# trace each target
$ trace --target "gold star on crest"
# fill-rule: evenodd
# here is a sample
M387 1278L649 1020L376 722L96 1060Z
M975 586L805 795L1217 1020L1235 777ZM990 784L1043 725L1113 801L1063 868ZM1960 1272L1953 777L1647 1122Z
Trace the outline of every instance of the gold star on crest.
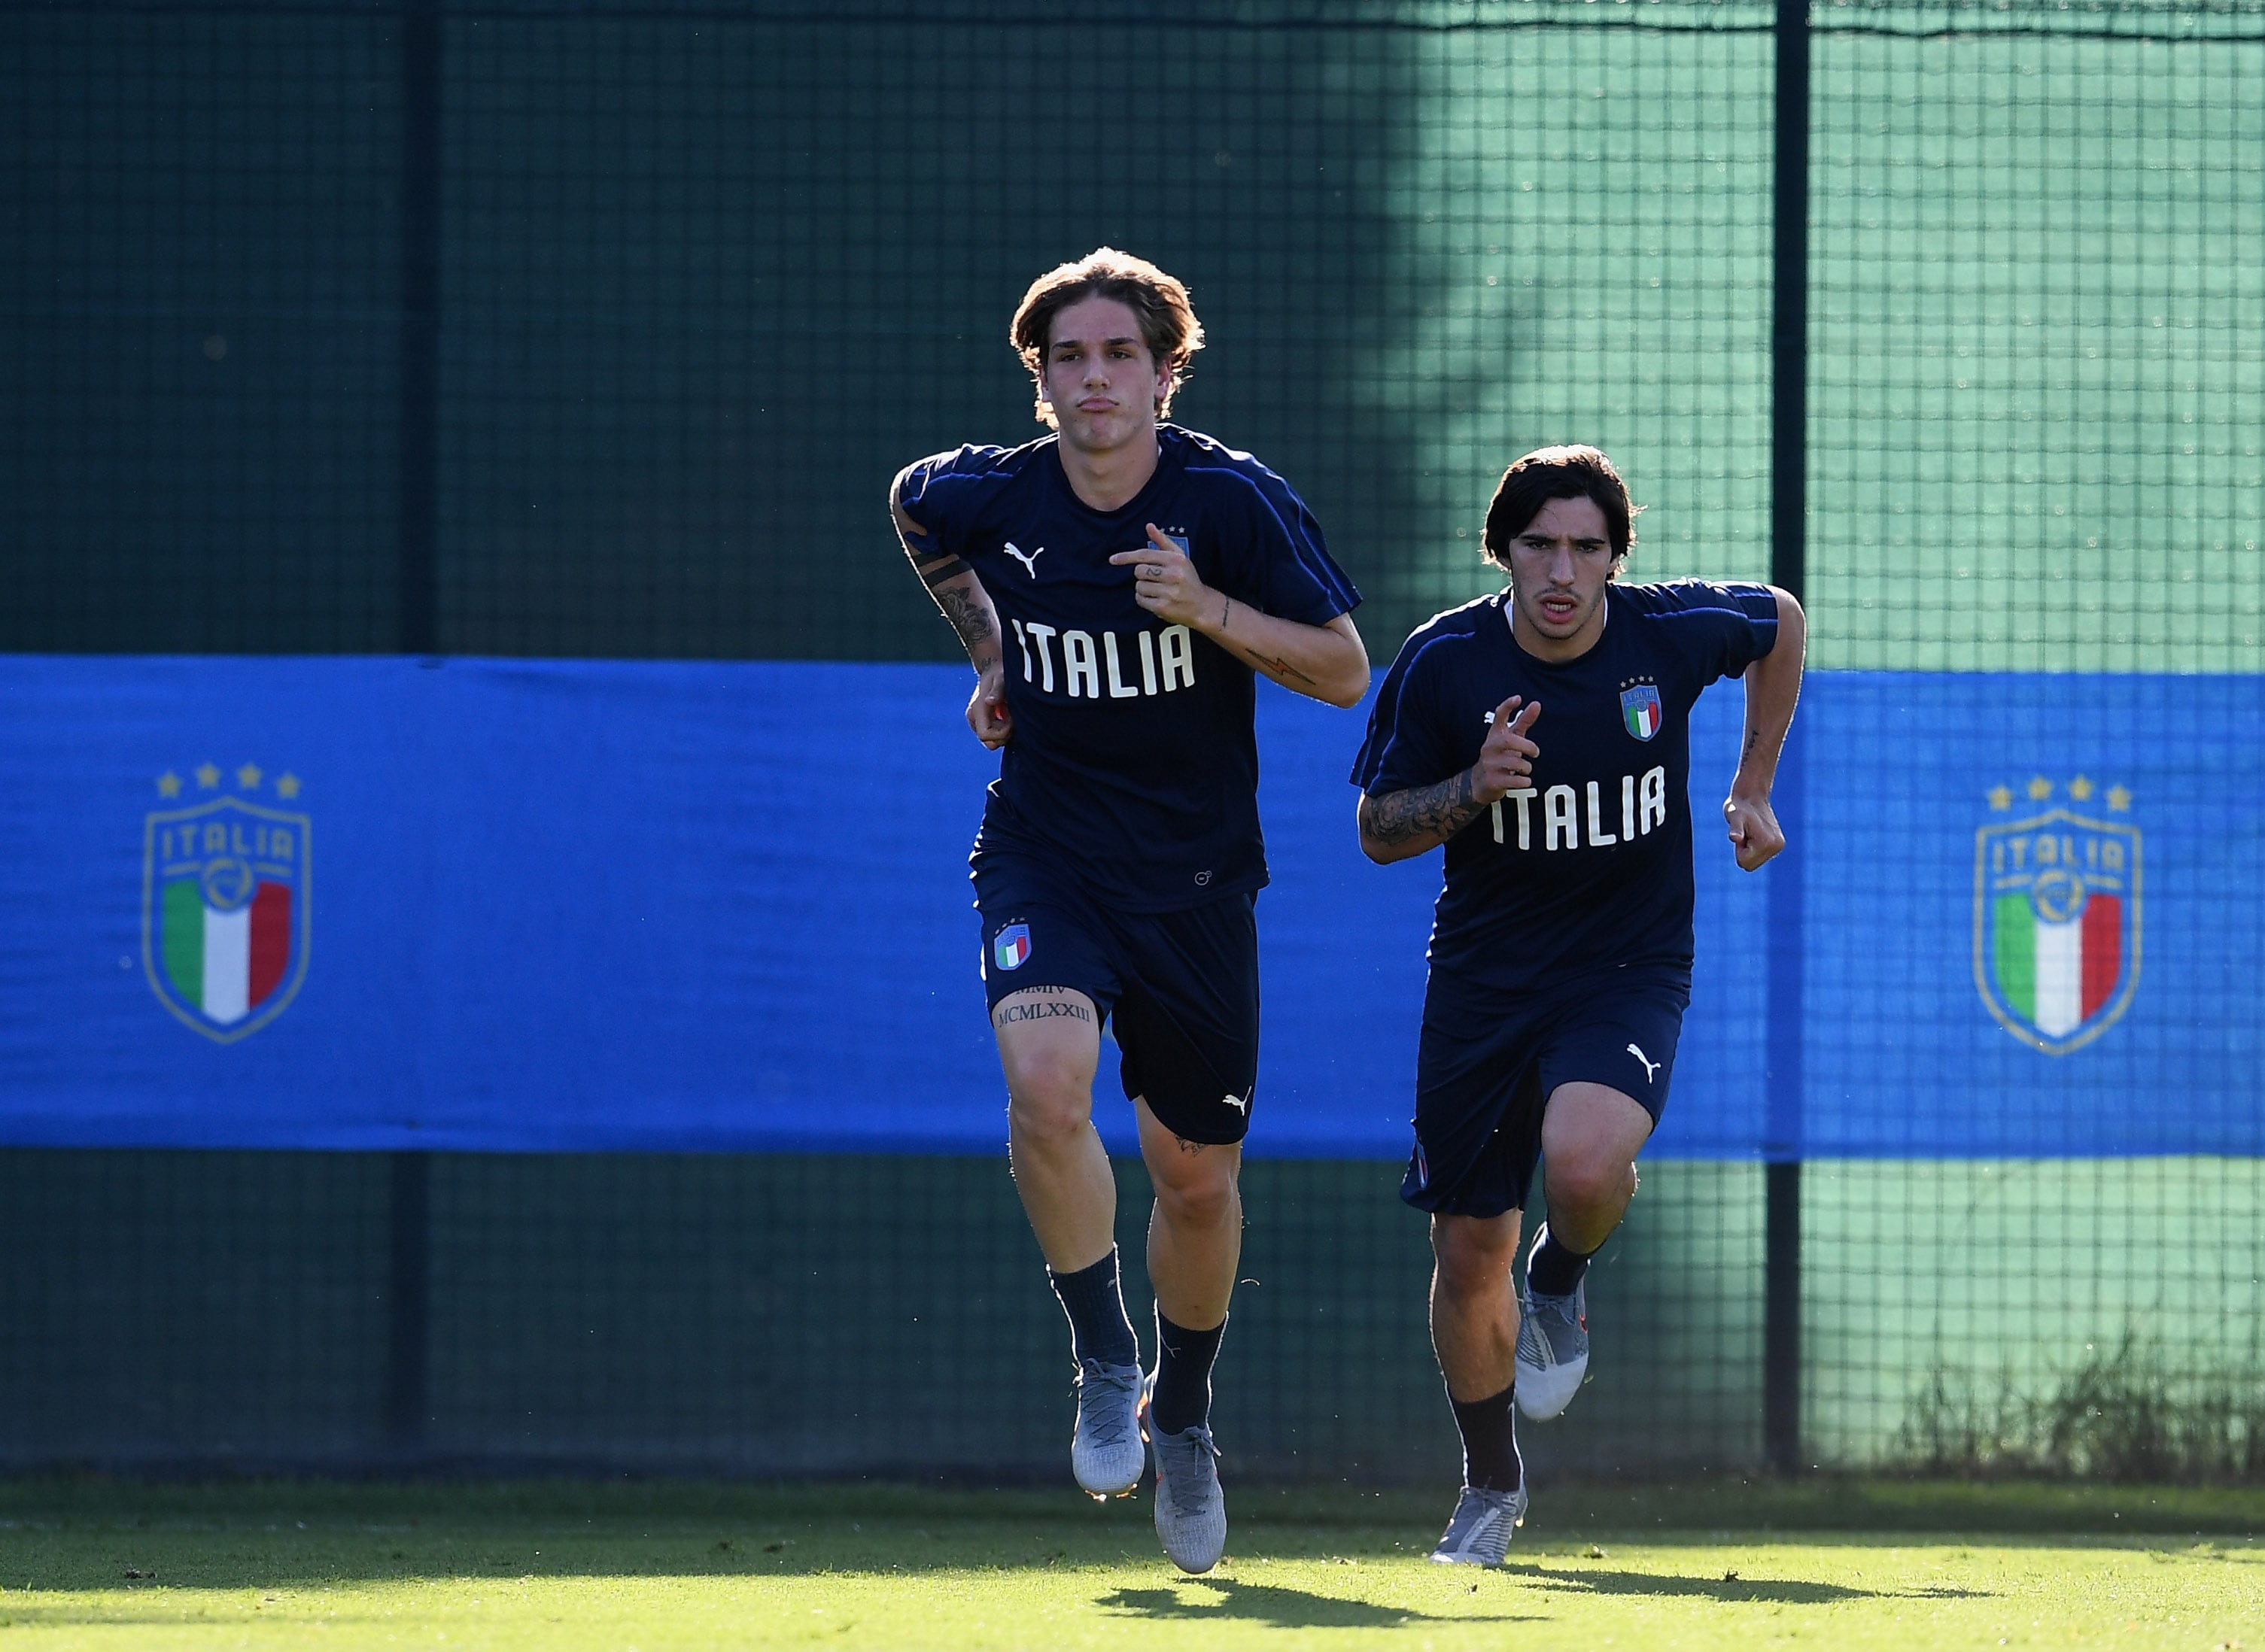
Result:
M200 789L211 790L217 786L220 777L220 772L215 765L207 762L197 768L193 773Z
M295 775L287 772L277 780L276 789L278 796L286 799L295 798L300 791L302 783Z
M157 779L157 787L162 797L169 799L178 797L180 792L182 782L180 776L170 771Z
M2000 785L1992 788L1987 796L1992 810L2001 811L2009 809L2013 799L2013 794L2009 787Z
M2069 782L2068 792L2072 798L2080 802L2088 798L2094 790L2094 784L2085 776L2080 775Z
M2050 797L2053 789L2051 782L2041 775L2032 778L2026 788L2028 797L2033 800L2041 801Z
M256 765L246 763L236 771L236 778L238 785L247 790L257 789L262 777L262 772Z
M2106 796L2110 811L2129 811L2133 795L2120 784L2111 788Z

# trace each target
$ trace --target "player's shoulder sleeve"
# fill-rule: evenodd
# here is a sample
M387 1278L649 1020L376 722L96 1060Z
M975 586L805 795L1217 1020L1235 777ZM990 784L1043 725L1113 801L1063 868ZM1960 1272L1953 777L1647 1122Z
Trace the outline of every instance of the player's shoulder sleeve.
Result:
M899 473L892 486L892 503L926 536L936 553L966 554L972 526L990 502L1001 496L1019 475L1031 449L967 445L919 460Z
M1359 605L1360 593L1329 552L1320 525L1309 508L1285 480L1256 458L1196 432L1168 426L1164 439L1182 445L1185 473L1200 485L1207 511L1216 510L1221 516L1222 573L1230 592L1271 615L1302 623L1322 624Z
M1435 783L1453 769L1451 733L1442 724L1440 708L1460 650L1468 646L1483 615L1495 612L1492 599L1485 598L1436 615L1409 636L1374 694L1366 735L1349 775L1350 782L1371 796L1381 796L1412 786Z
M1742 673L1749 665L1772 652L1779 625L1776 597L1767 586L1757 583L1682 579L1619 587L1637 623L1643 627L1651 643L1688 663L1701 684Z

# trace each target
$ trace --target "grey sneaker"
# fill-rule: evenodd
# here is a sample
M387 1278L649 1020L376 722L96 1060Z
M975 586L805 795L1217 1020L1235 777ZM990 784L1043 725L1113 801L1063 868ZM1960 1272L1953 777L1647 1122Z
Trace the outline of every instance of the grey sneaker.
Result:
M1216 1470L1217 1450L1208 1428L1199 1425L1175 1434L1154 1428L1147 1410L1154 1379L1151 1375L1142 1393L1142 1426L1148 1437L1156 1473L1155 1525L1165 1553L1182 1571L1198 1575L1210 1571L1221 1558L1227 1532L1223 1491Z
M1516 1527L1522 1525L1528 1505L1528 1494L1523 1484L1514 1492L1464 1487L1448 1526L1430 1558L1436 1564L1498 1565L1504 1561Z
M1542 1420L1556 1417L1567 1408L1581 1386L1588 1366L1590 1348L1585 1324L1585 1288L1577 1284L1573 1292L1564 1296L1543 1296L1526 1289L1521 1295L1521 1320L1515 1356L1516 1399L1519 1409L1531 1419Z
M1142 1394L1142 1372L1138 1365L1114 1365L1090 1359L1081 1362L1077 1383L1077 1417L1072 1445L1074 1475L1081 1488L1097 1499L1129 1494L1137 1485L1147 1460L1137 1414Z

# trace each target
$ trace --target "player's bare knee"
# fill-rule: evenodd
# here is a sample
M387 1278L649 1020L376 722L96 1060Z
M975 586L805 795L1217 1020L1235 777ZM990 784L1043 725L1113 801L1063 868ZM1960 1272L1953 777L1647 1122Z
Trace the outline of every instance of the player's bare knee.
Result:
M1198 1229L1217 1227L1233 1218L1236 1206L1236 1183L1225 1149L1214 1149L1201 1157L1213 1158L1214 1162L1197 1173L1168 1177L1151 1174L1155 1197L1168 1220L1178 1227Z
M1442 1255L1438 1260L1437 1277L1439 1289L1448 1299L1457 1302L1508 1302L1513 1260L1506 1255L1488 1255L1462 1254Z
M1011 1115L1017 1128L1036 1136L1071 1133L1083 1127L1090 1118L1092 1086L1097 1049L1072 1037L1001 1037L999 1053L1009 1093Z
M1208 1227L1228 1219L1235 1209L1241 1156L1238 1146L1203 1143L1171 1134L1160 1140L1160 1132L1144 1132L1143 1155L1158 1202L1167 1219L1177 1226Z
M1477 1221L1434 1217L1431 1237L1440 1284L1453 1296L1463 1298L1482 1294L1507 1283L1518 1252L1518 1231L1516 1222Z
M1572 1218L1617 1212L1632 1190L1632 1168L1625 1160L1575 1158L1548 1168L1548 1194L1551 1207Z
M1011 1094L1019 1101L1026 1098L1041 1106L1057 1098L1089 1103L1093 1067L1070 1051L1044 1045L1031 1049L1002 1052L1002 1067Z
M1089 1125L1091 1112L1090 1084L1075 1073L1059 1070L1009 1074L1009 1119L1017 1136L1037 1142L1064 1140L1081 1135Z

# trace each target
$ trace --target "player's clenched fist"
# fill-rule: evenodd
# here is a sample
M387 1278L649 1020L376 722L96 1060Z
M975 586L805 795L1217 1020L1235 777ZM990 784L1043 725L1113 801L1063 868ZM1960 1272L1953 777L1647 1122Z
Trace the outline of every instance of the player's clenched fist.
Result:
M1723 804L1729 835L1740 869L1749 871L1757 870L1783 849L1787 840L1766 796L1742 796L1735 790Z
M1189 557L1152 523L1147 527L1150 543L1146 549L1114 554L1109 559L1112 565L1132 565L1134 576L1136 600L1140 607L1170 622L1194 625L1205 613L1205 600L1212 593L1198 575ZM1220 604L1214 600L1210 605L1214 618Z
M999 749L1012 737L1012 722L1005 700L1003 664L995 664L982 673L966 710L966 720L980 742L987 748Z
M1492 804L1512 791L1532 789L1533 764L1540 748L1528 736L1542 709L1539 702L1521 706L1522 696L1511 695L1493 712L1490 727L1473 771L1472 797L1481 804Z

